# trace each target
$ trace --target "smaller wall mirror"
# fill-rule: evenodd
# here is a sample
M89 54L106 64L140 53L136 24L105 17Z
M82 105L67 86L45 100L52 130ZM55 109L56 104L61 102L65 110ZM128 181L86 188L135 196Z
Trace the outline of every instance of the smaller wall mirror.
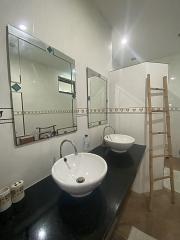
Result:
M89 68L87 68L87 96L88 116L88 126L89 128L105 124L107 123L107 79L100 74Z

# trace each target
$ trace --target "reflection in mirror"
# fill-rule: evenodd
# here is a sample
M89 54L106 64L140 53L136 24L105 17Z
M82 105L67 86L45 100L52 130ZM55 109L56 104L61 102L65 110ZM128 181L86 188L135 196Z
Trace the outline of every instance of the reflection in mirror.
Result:
M55 49L46 45L40 41L25 33L11 26L8 27L9 64L11 83L11 90L13 109L14 120L15 140L16 145L19 145L71 132L77 130L76 123L76 118L74 112L76 103L75 94L74 60L66 56Z
M63 78L59 76L58 78L59 82L59 92L63 93L72 94L72 95L75 94L75 82L71 80L64 78Z
M107 123L107 79L98 73L94 71L89 68L87 68L87 87L88 115L88 128L93 127Z

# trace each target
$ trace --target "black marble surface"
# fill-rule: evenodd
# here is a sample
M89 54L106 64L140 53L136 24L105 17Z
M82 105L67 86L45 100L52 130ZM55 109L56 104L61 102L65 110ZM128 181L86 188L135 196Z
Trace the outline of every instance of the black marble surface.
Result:
M100 146L93 150L92 152L101 156L106 160L108 167L108 172L102 184L89 196L82 198L74 198L61 190L53 180L51 176L48 177L26 190L26 195L23 201L17 204L13 204L11 208L0 214L0 240L85 240L99 240L104 239L111 227L134 180L145 150L145 146L135 144L127 153L120 154L114 153L107 148Z

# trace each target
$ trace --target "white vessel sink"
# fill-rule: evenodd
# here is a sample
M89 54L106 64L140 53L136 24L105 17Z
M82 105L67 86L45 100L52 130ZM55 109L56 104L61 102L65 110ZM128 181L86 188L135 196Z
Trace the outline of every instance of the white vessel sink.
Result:
M104 159L97 155L89 153L78 153L77 155L73 154L72 154L60 159L53 165L52 170L52 174L53 178L60 188L70 194L74 197L82 197L90 194L96 187L100 185L105 176L107 172L107 165Z
M112 151L120 153L126 152L130 147L134 144L135 140L133 137L127 135L117 134L109 134L111 135L106 135L104 138L106 145L108 145L111 149Z

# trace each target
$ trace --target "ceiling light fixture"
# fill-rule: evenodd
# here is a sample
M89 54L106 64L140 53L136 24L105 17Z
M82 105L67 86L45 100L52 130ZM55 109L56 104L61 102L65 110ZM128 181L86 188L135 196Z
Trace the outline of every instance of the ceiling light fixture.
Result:
M123 37L121 41L121 45L125 46L128 42L128 39L125 37Z
M27 27L25 25L21 24L19 25L19 29L23 30L23 31L27 30Z

